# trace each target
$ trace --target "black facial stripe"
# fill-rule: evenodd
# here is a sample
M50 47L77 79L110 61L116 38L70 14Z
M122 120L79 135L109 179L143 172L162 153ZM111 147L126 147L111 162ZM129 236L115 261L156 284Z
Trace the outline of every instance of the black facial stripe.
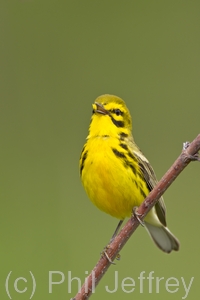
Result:
M124 127L124 122L123 121L119 121L115 120L113 116L109 115L111 119L115 126L120 127L120 128Z

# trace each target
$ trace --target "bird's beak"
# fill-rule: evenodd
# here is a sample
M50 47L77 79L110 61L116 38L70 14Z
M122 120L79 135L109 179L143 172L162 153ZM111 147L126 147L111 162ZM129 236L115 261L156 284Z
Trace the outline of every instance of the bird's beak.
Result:
M97 102L96 101L93 105L93 108L94 112L99 113L104 115L108 115L109 113L110 112L106 110L103 105Z

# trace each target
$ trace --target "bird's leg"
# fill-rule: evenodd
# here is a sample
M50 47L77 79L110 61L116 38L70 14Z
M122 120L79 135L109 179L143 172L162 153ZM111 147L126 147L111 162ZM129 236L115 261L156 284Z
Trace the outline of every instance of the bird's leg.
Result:
M109 244L113 241L117 234L123 222L123 220L120 220L111 238L109 242Z
M110 240L107 246L106 246L101 254L104 254L110 263L114 264L116 263L112 262L106 251L107 251L107 250L110 246L110 245L116 236L120 228L122 223L123 223L123 220L120 220ZM120 254L118 254L116 258L118 261L120 258Z

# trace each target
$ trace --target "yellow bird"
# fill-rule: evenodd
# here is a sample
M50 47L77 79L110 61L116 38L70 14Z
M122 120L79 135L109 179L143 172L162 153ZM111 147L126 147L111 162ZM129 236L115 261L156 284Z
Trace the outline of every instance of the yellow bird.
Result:
M80 163L80 173L82 182L88 196L93 203L101 210L121 220L119 226L125 218L131 216L134 207L138 207L154 187L157 181L154 171L150 164L136 144L132 135L132 122L130 113L123 100L117 96L105 94L97 98L93 106L93 112L89 129L89 134L81 154ZM146 216L144 220L145 227L155 243L159 248L165 252L169 253L173 250L179 250L179 242L175 236L168 230L166 223L166 209L162 196L157 203Z

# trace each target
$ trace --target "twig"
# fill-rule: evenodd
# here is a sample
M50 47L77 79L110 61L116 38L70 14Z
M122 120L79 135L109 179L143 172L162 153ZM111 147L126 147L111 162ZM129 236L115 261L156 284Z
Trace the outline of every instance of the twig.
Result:
M136 212L140 215L140 219L143 220L146 215L149 211L156 203L158 200L177 177L191 161L196 160L200 161L198 154L199 149L200 151L200 133L193 141L192 143L184 142L184 147L182 152L171 167L145 199ZM94 292L95 288L111 264L108 260L104 254L99 260L79 292L77 294L72 300L83 300L88 299L93 292ZM111 243L107 251L106 251L111 261L113 261L130 237L140 224L137 218L133 215L128 221L125 225L120 232Z

